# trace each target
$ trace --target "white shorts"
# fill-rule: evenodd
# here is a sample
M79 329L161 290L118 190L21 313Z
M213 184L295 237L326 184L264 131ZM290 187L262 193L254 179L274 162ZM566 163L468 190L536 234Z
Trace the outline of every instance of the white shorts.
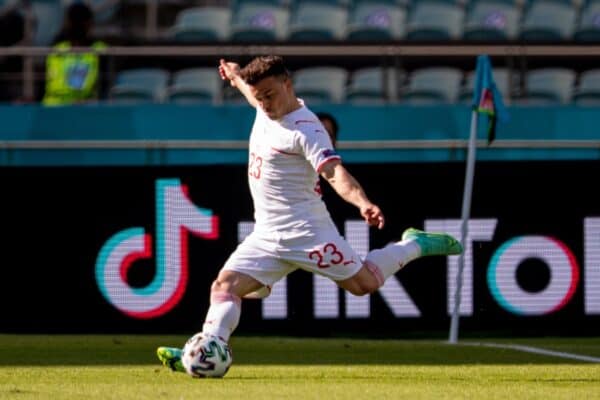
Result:
M252 232L237 248L231 255L224 265L222 270L230 270L246 274L269 287L296 269L301 269L319 274L336 281L345 280L355 275L362 266L362 260L332 224L332 229L321 229L302 235L291 235L287 237L277 232L265 233Z

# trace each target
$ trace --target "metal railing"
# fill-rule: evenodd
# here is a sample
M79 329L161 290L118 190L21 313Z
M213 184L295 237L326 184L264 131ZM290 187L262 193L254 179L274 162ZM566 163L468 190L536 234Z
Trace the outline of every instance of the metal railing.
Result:
M511 60L541 57L551 57L586 58L600 56L600 45L566 44L562 45L500 44L453 44L428 45L420 44L388 44L372 45L336 44L302 45L290 44L256 45L218 44L208 45L180 46L163 45L151 46L112 46L104 50L101 54L106 57L219 57L250 56L262 54L278 54L284 56L322 57L370 57L396 59L408 57L442 58L451 57L474 57L481 54L487 54L494 57L506 57ZM52 47L38 47L14 46L0 49L0 57L11 56L23 56L22 89L25 98L34 98L34 57L44 57L53 52ZM71 49L73 53L90 52L91 48L80 47Z
M120 150L184 150L195 149L218 150L236 150L248 148L248 142L244 140L147 140L141 139L139 140L8 140L0 141L0 150L69 150L73 149ZM447 149L468 149L468 139L459 139L445 140L373 140L339 141L336 146L343 150L384 150ZM492 149L600 149L600 139L596 140L522 140L499 140L489 143L485 140L477 140L477 147Z

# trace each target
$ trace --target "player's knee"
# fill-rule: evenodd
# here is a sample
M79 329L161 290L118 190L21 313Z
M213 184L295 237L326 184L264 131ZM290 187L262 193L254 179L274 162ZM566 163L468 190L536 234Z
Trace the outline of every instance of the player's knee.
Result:
M363 296L376 292L383 284L383 279L377 268L367 262L363 266L352 278L338 283L339 286L356 296Z
M217 292L221 290L221 281L220 283L218 279L215 279L212 283L211 288L211 292Z
M213 282L211 286L211 292L214 293L221 292L226 293L230 291L230 287L231 287L230 283L226 280L223 280L218 278L213 281Z
M348 291L352 294L356 296L363 296L371 294L375 292L379 287L378 285L374 284L371 282L361 282L355 286L348 289Z

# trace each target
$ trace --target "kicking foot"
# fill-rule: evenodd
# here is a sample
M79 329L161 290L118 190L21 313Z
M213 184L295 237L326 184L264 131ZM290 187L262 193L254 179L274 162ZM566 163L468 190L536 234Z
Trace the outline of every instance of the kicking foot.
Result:
M157 355L159 359L163 365L169 368L173 371L180 372L185 372L181 359L182 353L182 349L171 347L159 347L157 350Z
M450 235L443 233L430 233L413 228L409 228L402 234L402 240L413 240L417 243L421 250L421 256L448 255L456 255L462 253L463 248L460 242Z

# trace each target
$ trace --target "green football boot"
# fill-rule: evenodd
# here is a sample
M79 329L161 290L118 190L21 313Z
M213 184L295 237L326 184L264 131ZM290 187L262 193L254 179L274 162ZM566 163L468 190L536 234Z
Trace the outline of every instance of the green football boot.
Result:
M463 248L460 242L450 235L443 233L430 233L413 228L409 228L402 234L402 240L414 240L419 246L421 250L421 256L452 255L457 255L463 253Z
M181 358L182 354L182 349L171 347L159 347L157 350L157 355L159 359L163 365L169 368L173 371L180 372L185 372L182 362Z

